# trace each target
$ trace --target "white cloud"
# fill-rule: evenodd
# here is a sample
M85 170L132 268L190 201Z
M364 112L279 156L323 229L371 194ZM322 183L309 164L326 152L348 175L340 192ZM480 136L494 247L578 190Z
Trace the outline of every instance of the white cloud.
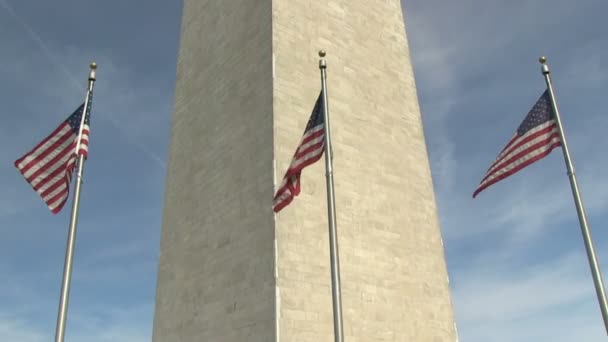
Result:
M73 274L66 341L90 342L123 341L129 342L150 341L157 256L162 179L171 108L170 95L173 79L158 79L160 74L144 75L128 61L126 56L101 44L88 48L86 44L66 45L55 40L53 23L36 21L28 25L14 9L28 8L12 1L0 0L0 59L8 62L0 65L0 89L5 95L4 111L0 132L0 228L3 234L0 268L0 281L3 290L0 296L0 341L48 341L53 339L70 204L57 217L50 214L38 196L12 166L12 162L47 135L84 99L89 62L95 59L99 66L92 115L91 153L86 170ZM120 201L129 205L114 204Z
M471 188L461 187L459 192L443 188L439 188L444 218L451 218L445 225L450 228L445 232L450 239L465 239L474 235L501 230L508 230L514 239L523 240L539 236L555 224L566 221L570 221L576 218L575 208L561 149L556 149L546 158L485 190L474 200L469 197L476 184L468 184ZM575 166L583 200L588 215L600 214L608 203L608 199L605 195L608 191L608 175L603 171L608 165L600 149L591 147L595 144L603 145L605 138L601 138L603 127L608 124L608 119L599 119L595 121L596 127L583 126L571 132L570 144L577 147L578 155L574 155L574 161L582 161L586 162ZM482 167L477 158L468 159L460 156L458 168L454 167L449 171L461 174L481 174ZM463 189L467 197L463 196Z
M73 276L65 340L79 342L107 342L114 341L129 342L150 341L150 327L153 311L153 302L142 301L141 298L123 297L118 301L109 299L125 286L139 286L143 280L151 279L150 274L154 274L155 262L150 260L142 262L139 257L140 250L127 244L122 248L99 250L91 256L85 253L78 253ZM53 274L50 270L30 271L15 273L8 267L12 265L5 260L0 262L0 282L4 285L0 299L3 304L0 310L0 341L32 342L53 340L58 299L58 274ZM97 298L91 294L101 288L106 295ZM123 262L117 263L114 259L121 257ZM149 291L149 285L141 291ZM41 288L38 284L46 284Z
M151 331L149 331L149 323L151 310L150 306L124 307L115 310L116 304L113 308L105 307L92 308L85 316L68 312L68 318L66 328L66 341L81 342L142 342L151 340ZM44 328L32 321L28 321L0 312L0 340L4 341L27 342L45 342L53 339L55 333L54 328ZM56 310L48 306L46 315L54 315Z
M113 342L117 341L132 342L138 342L151 341L151 331L148 331L149 323L152 319L151 315L152 309L150 305L131 307L121 307L114 304L111 308L107 306L93 307L88 310L86 315L74 315L70 318L73 328L69 334L70 341L81 342Z
M7 318L0 316L0 338L4 341L34 342L39 342L48 341L48 337L47 339L42 332L32 330L30 324L26 322L10 318Z
M140 79L126 65L117 65L111 56L112 52L103 49L85 50L71 46L55 46L46 43L39 33L21 17L6 0L0 0L0 5L21 28L27 37L31 40L31 44L24 43L22 38L8 35L4 40L5 47L0 52L0 56L16 62L0 66L0 73L29 89L36 84L34 96L39 100L32 103L25 102L22 106L29 107L33 112L40 113L39 117L55 118L55 120L36 120L35 128L47 127L48 132L62 120L84 99L89 62L94 60L98 63L97 80L95 87L92 114L93 130L96 121L100 119L111 125L116 133L164 171L165 166L164 157L154 148L150 146L150 141L162 134L168 133L168 119L170 115L171 107L158 97L158 84L151 85ZM100 140L93 134L92 145ZM68 112L60 111L67 106ZM58 108L53 110L49 114L49 108ZM27 132L27 137L31 136L31 132ZM108 136L101 139L110 140Z
M530 2L514 1L485 2L476 0L455 2L406 0L403 5L421 105L447 255L453 299L461 341L505 342L522 341L600 341L605 335L584 250L561 150L557 149L550 156L486 190L473 200L471 195L492 160L508 140L527 111L543 90L544 83L536 57L547 53L553 72L553 78L585 205L589 218L602 218L608 202L608 176L604 171L608 166L603 149L608 143L605 133L608 123L601 103L591 104L593 100L602 101L601 89L605 88L607 69L601 62L608 52L602 38L587 33L597 29L588 15L601 12L599 2L583 0L574 8L567 0ZM598 245L604 246L605 233L591 221L591 229ZM599 249L600 257L608 257Z
M63 62L51 51L47 45L41 38L39 34L20 16L16 13L14 9L7 0L0 0L0 5L23 29L29 38L33 40L40 49L46 58L59 68L65 77L77 88L80 84L80 83L69 70ZM14 60L19 61L22 59L16 58Z
M497 263L483 263L483 265L462 271L455 282L454 291L458 302L462 304L458 312L463 322L473 322L481 320L498 323L517 319L541 312L547 309L566 304L571 304L588 296L591 283L587 282L587 269L583 255L578 254L564 256L550 262L541 264L532 263L520 268L514 273L509 264Z
M505 1L490 4L475 0L456 3L421 2L410 0L403 4L406 17L417 78L422 100L422 109L434 180L444 218L448 216L452 223L445 225L454 228L445 232L452 238L462 238L492 229L499 229L519 223L525 230L520 234L533 233L546 226L546 219L561 221L572 213L565 208L572 207L572 198L561 155L561 150L555 150L552 155L530 168L524 177L518 174L488 189L472 202L470 196L485 169L502 146L495 146L491 156L485 158L478 153L487 150L486 143L478 140L475 146L464 145L453 136L457 130L464 129L471 135L476 135L478 130L497 132L506 141L517 126L505 127L496 124L489 127L469 124L478 120L474 117L485 117L486 113L457 112L459 104L476 102L480 92L463 87L463 75L468 71L470 76L485 72L482 68L461 70L466 61L487 67L487 72L498 72L492 60L483 57L501 50L514 41L553 27L560 21L584 12L572 14L567 1L553 2L550 8L543 2L514 3ZM608 120L599 112L594 115L585 115L586 124L579 124L575 127L566 127L571 149L583 153L574 156L574 161L583 160L586 164L578 167L579 181L588 210L600 209L606 203L603 189L608 189L608 179L601 170L606 166L599 150L591 150L608 126ZM591 54L585 53L585 63L580 64L581 58L574 59L567 66L567 75L582 75L577 80L583 84L590 83L605 75L599 62L605 48L590 44ZM495 78L485 82L489 96L504 96L521 90L502 82L499 73ZM526 103L513 103L521 114L512 114L521 119L527 110ZM487 222L484 226L470 222L471 217L462 217L463 211ZM542 87L528 96L531 104L542 91ZM538 20L539 11L549 15L553 20ZM517 18L517 25L508 24L505 18ZM487 48L479 51L473 47L482 42ZM483 15L472 16L474 7L482 11ZM593 3L583 2L581 8L590 8ZM563 94L557 89L559 99L566 96L566 88ZM543 172L549 168L557 167L560 171ZM486 193L498 191L502 194L497 197ZM593 69L596 73L583 73L587 67ZM539 85L544 84L538 72ZM461 29L456 29L457 23L462 23ZM531 64L535 63L535 56L531 56ZM534 70L539 70L539 65L533 65ZM574 52L578 57L583 52ZM445 28L455 28L451 32ZM459 155L454 155L459 148Z
M460 335L463 340L499 342L526 341L599 341L605 338L594 290L585 256L582 252L567 254L557 259L542 263L531 262L514 270L513 265L490 262L460 270L459 275L453 281L453 292Z

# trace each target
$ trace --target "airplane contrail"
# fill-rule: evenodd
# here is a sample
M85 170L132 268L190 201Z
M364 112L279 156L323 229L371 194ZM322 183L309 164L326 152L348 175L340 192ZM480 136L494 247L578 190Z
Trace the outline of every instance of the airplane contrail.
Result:
M81 89L82 85L74 75L69 70L50 50L40 37L28 23L19 16L6 0L0 0L0 5L21 25L28 35L41 49L44 55L57 66L70 82L74 85L76 89ZM162 159L151 151L145 144L132 138L132 135L127 130L122 127L118 121L111 117L107 116L100 116L107 120L119 131L126 137L126 139L140 149L159 166L164 170L166 166Z

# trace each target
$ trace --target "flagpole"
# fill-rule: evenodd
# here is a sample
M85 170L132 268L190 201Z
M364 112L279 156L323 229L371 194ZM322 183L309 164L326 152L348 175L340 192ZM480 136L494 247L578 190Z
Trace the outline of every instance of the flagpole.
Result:
M56 328L55 342L62 342L64 341L71 277L78 216L80 196L85 157L81 154L78 154L77 171L72 211L71 213L69 227L66 250L64 268ZM96 78L96 72L97 64L94 62L90 64L90 71L88 80L88 84L79 131L76 143L76 154L79 151L85 120L88 110L89 102L93 89Z
M560 137L565 161L572 191L576 207L581 230L591 271L593 278L597 296L600 307L605 328L608 334L608 304L605 291L604 284L592 240L591 235L576 178L573 163L572 163L563 128L552 85L549 68L546 63L548 59L544 56L540 56L539 60L542 65L542 70L545 80Z
M331 264L331 280L334 328L334 342L343 342L342 308L341 303L340 274L336 221L335 198L333 176L333 153L331 144L330 125L329 121L328 104L326 73L327 64L325 58L326 52L322 50L318 52L321 58L319 61L319 67L321 76L323 99L324 131L326 141L325 146L325 156L326 176L328 211L330 252Z

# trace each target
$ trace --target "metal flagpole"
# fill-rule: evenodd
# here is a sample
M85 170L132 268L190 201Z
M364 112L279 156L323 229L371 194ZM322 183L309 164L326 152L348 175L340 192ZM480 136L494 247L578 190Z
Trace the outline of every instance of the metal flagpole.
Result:
M548 65L546 64L547 58L543 56L538 59L542 65L542 72L544 76L552 107L560 136L564 158L576 207L581 230L591 271L606 331L608 334L608 307L604 285L599 265L597 259L581 197L576 178L573 164L572 163L563 128L553 89Z
M324 131L326 141L325 144L325 156L326 176L328 211L331 270L332 301L333 307L334 329L335 342L343 342L342 308L341 303L340 277L336 220L335 200L332 163L333 159L332 151L329 118L326 73L327 64L325 58L326 52L322 50L318 52L321 58L319 61L319 67L321 75L323 99Z
M65 333L67 310L68 306L70 285L75 242L79 208L80 193L81 189L85 157L81 153L78 157L78 165L72 210L70 220L67 243L59 307L56 327L55 342L63 342ZM86 115L89 109L89 105L90 97L93 91L94 83L96 79L96 72L97 64L94 62L90 64L90 71L88 80L88 84L79 131L76 143L76 154L79 151Z

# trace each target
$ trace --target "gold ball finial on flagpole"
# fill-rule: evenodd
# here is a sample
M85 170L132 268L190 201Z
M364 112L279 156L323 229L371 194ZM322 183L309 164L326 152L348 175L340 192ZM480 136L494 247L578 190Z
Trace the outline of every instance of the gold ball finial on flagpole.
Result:
M549 74L549 66L546 64L547 60L546 56L541 56L540 58L539 56L539 61L541 64L541 70L544 75Z
M326 56L326 54L325 50L319 50L318 55L319 55L321 59L319 61L319 67L320 69L324 69L327 67L327 63L324 57Z
M96 75L97 63L95 62L91 62L90 65L89 81L95 81L96 79Z

